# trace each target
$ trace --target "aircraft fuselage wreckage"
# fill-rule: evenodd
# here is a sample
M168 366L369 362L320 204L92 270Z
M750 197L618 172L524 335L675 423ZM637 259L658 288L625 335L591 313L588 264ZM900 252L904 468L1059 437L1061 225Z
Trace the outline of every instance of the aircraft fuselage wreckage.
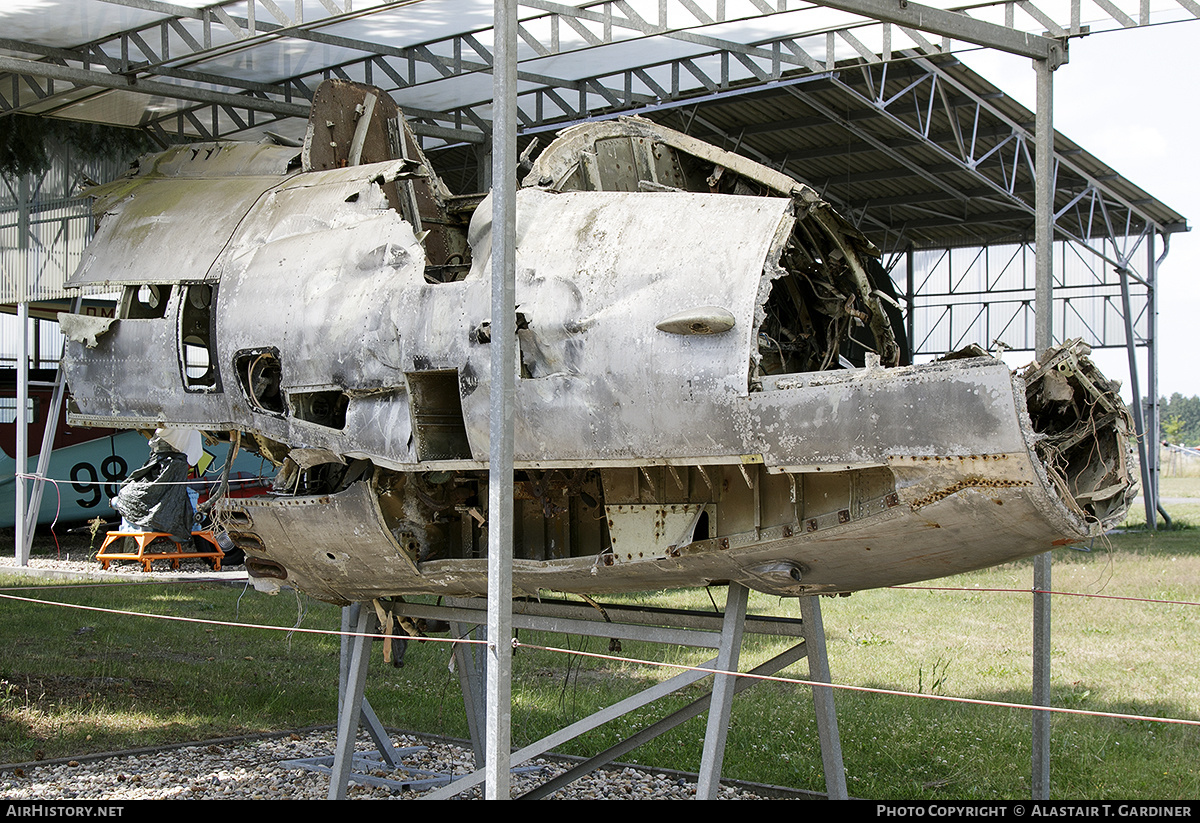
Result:
M900 319L875 247L810 188L763 166L640 118L569 127L534 160L517 194L517 345L514 589L593 593L736 582L776 595L842 592L934 578L1028 556L1097 535L1123 517L1132 495L1128 413L1081 343L1065 345L1019 374L981 352L923 365L901 365ZM261 588L285 583L332 603L418 593L469 595L486 591L491 208L483 196L452 196L434 173L393 102L379 90L333 81L319 88L303 148L264 144L189 144L143 160L130 177L94 190L100 226L70 284L121 292L118 318L64 317L72 423L129 428L191 426L261 452L278 470L272 495L222 501L215 511Z

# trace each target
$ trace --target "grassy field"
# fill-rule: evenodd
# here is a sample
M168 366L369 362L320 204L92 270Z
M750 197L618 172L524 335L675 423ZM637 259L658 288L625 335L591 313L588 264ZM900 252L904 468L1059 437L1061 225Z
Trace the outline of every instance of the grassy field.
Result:
M163 621L0 600L0 763L335 722L338 639L329 636ZM1061 550L1054 554L1053 589L1105 598L1055 597L1052 673L1053 705L1101 712L1200 720L1200 609L1178 603L1200 601L1200 529L1123 533L1083 551ZM916 588L869 591L822 601L833 680L842 684L1015 703L1029 702L1032 563L1022 562L935 582L951 591ZM911 697L839 691L836 700L850 794L869 798L1028 798L1031 714L1026 710L946 703ZM1056 715L1052 725L1052 796L1056 798L1200 798L1200 727L1077 715ZM725 764L725 775L821 791L824 787L809 688L768 682L736 698ZM519 746L672 674L671 670L522 649L515 655L513 738ZM9 594L124 610L274 626L337 629L338 609L288 593L272 598L236 587L196 586L61 585ZM387 667L375 650L367 695L386 726L464 737L468 732L447 645L411 643L402 668ZM626 757L642 764L693 770L699 765L703 715ZM575 755L597 752L703 693L699 686L564 746ZM708 610L723 603L724 591L694 590L618 599ZM695 664L706 658L703 652L625 642L622 656ZM605 652L608 642L521 632L524 643ZM743 654L743 670L783 648L777 641L749 636ZM798 616L797 602L751 594L751 611ZM803 662L783 673L804 680L808 670ZM1173 505L1177 524L1194 516ZM7 578L5 587L30 583Z

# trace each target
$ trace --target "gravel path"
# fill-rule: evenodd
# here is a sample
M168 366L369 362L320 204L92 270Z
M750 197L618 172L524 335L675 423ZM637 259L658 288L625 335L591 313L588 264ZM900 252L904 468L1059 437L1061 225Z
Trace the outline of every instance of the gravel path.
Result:
M328 793L329 775L289 765L287 761L333 756L337 734L331 729L264 739L229 741L44 764L19 764L0 767L0 796L7 800L272 799L325 799ZM552 795L549 799L693 799L695 785L680 774L621 767L595 772ZM413 780L415 769L462 776L473 771L471 752L460 745L396 734L392 738L395 747L420 747L402 757L402 769L375 768L371 775L396 781ZM536 772L513 777L513 798L569 768L569 764L545 759L535 760ZM417 799L422 791L402 791L392 787L368 785L351 779L349 799ZM756 793L741 787L722 785L720 800L778 799L780 792ZM479 787L459 796L464 799L480 799L481 793ZM374 750L365 737L359 743L359 751Z
M58 547L40 534L38 544L26 568L16 566L11 556L0 561L0 574L13 574L32 573L39 576L138 581L157 581L206 577L224 580L246 580L245 568L241 565L223 565L221 572L214 572L205 560L197 559L186 559L179 561L180 569L173 570L169 561L159 560L154 562L150 573L144 572L141 563L133 561L111 561L107 571L95 559L86 539L75 535L62 536Z

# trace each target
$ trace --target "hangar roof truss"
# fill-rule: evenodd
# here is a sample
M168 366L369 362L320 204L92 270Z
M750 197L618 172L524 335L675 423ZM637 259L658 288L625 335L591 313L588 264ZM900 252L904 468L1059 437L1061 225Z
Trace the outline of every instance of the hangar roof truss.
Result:
M816 187L887 251L1029 242L1034 230L1033 114L958 61L956 51L981 45L1057 63L1065 58L1067 38L1097 30L1200 17L1196 0L1054 0L985 3L946 11L929 5L868 0L828 0L819 6L793 0L519 0L518 114L523 141L577 121L637 112L751 157ZM491 140L492 0L178 0L29 0L0 9L0 114L19 112L144 128L165 144L179 139L258 139L266 131L297 140L302 134L313 90L327 76L370 83L386 89L405 111L452 190L477 190L478 148ZM1186 220L1060 134L1055 136L1055 219L1059 238L1080 244L1107 264L1137 273L1135 257L1150 233L1186 230Z

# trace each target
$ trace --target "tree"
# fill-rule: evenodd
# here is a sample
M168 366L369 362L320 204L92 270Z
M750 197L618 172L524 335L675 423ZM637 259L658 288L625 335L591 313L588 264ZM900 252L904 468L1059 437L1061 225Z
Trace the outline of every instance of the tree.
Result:
M1176 444L1191 445L1200 445L1200 397L1185 397L1175 392L1170 398L1159 398L1159 418L1164 439Z
M0 176L15 178L25 174L41 174L50 167L54 145L68 146L79 160L86 161L105 159L132 159L140 154L159 148L146 131L62 119L35 117L17 114L0 118Z

